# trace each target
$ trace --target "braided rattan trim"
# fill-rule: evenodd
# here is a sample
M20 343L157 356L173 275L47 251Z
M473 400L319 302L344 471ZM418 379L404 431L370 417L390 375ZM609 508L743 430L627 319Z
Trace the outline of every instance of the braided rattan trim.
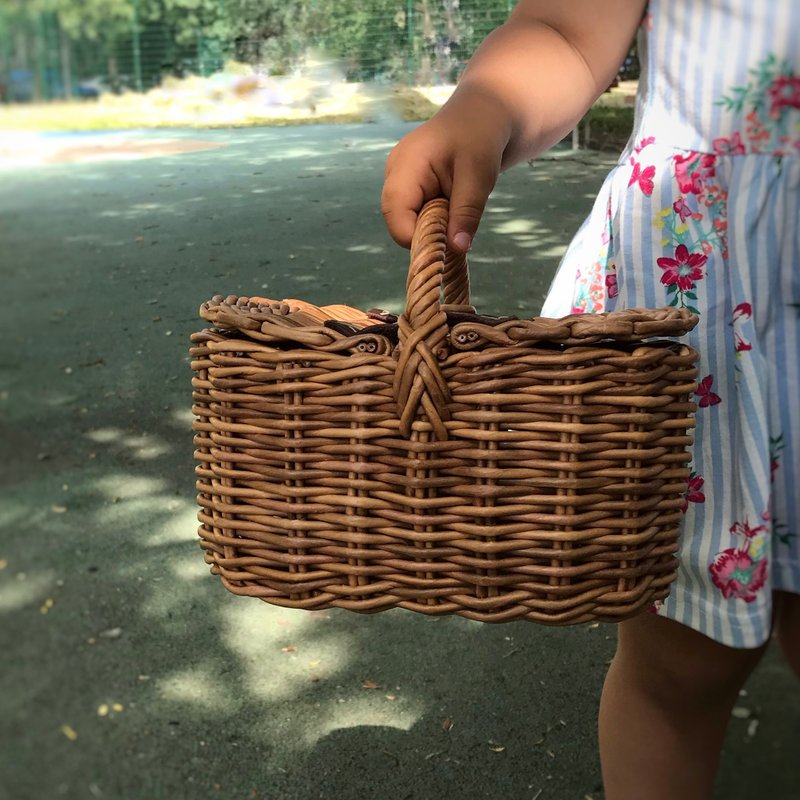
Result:
M494 318L475 315L475 322L463 319L469 314L459 313L457 323L450 327L450 343L457 349L474 349L489 345L510 346L545 342L568 345L606 341L635 342L658 338L683 336L695 327L698 318L686 309L669 307L657 309L634 309L594 314L576 314L557 319L545 318L519 319L515 317ZM377 321L366 312L344 305L321 307L295 300L278 301L256 298L217 295L200 307L200 316L221 329L238 332L257 341L293 343L323 347L346 338L348 334L327 326L325 322L342 322L352 326L354 332L375 326Z

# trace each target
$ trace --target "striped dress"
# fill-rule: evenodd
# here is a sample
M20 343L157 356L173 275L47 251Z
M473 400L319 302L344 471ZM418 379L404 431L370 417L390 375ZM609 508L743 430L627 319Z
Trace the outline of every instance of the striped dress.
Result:
M654 610L732 647L755 648L769 637L773 590L800 592L800 204L800 2L796 0L652 0L640 30L641 77L632 139L604 184L591 212L563 258L542 313L549 316L637 307L684 306L700 314L700 323L688 339L701 353L697 422L691 474L686 491L679 575L669 597Z

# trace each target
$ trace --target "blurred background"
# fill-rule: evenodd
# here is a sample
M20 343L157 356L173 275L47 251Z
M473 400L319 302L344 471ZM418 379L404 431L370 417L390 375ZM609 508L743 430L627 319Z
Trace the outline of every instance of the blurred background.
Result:
M398 140L445 101L479 41L508 17L514 3L507 0L0 0L0 279L8 294L0 329L0 800L496 800L603 800L595 734L597 701L617 632L612 624L549 628L522 622L494 626L397 610L372 616L287 610L231 595L207 572L196 534L189 336L205 326L196 309L216 292L402 310L408 258L384 230L379 201L386 157ZM500 175L470 256L472 300L484 314L536 315L562 253L584 219L631 128L638 63L633 49L612 84L565 143ZM795 800L800 686L773 647L742 693L729 726L716 797Z
M472 52L489 32L504 22L514 6L513 0L179 0L0 0L0 128L89 130L188 125L214 126L275 123L281 121L362 122L393 115L405 120L426 118L445 100ZM638 77L638 63L633 49L619 73L622 82ZM626 108L622 125L629 125L630 108Z

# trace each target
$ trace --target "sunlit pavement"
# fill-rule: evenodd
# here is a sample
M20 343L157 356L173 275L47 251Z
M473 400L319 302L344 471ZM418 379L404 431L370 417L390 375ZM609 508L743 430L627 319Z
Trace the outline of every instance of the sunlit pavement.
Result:
M613 651L614 627L545 628L525 623L495 626L395 612L368 617L341 612L291 612L228 595L204 564L195 534L188 347L200 302L217 292L401 308L407 255L388 240L377 208L384 160L393 142L409 125L222 131L155 131L18 143L0 173L0 271L6 290L0 363L0 431L3 495L0 504L0 654L0 797L16 800L205 798L435 800L485 798L579 800L601 798L593 721L605 666ZM563 151L501 177L471 258L475 305L487 313L536 314L559 256L589 207L611 158ZM731 723L718 789L718 797L795 799L800 688L773 652L752 679Z
M184 132L168 132L151 130L67 133L39 133L23 131L0 131L0 170L54 164L69 164L115 160L131 161L146 158L170 156L224 147L224 142L204 140L202 132L193 132L189 136Z

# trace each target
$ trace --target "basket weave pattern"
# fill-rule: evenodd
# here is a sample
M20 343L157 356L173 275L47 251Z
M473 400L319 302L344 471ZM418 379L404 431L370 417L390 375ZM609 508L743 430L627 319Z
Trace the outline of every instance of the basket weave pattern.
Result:
M676 571L675 557L691 435L696 353L682 344L652 338L683 335L695 322L689 313L679 309L634 310L553 320L479 317L470 306L466 262L445 255L446 203L434 200L422 213L413 245L405 312L399 319L334 305L322 309L299 301L274 302L261 298L217 297L202 306L201 315L215 326L191 337L200 533L206 560L230 591L292 608L317 609L335 606L367 613L400 606L429 614L455 614L492 623L521 619L553 624L624 619L666 596Z

